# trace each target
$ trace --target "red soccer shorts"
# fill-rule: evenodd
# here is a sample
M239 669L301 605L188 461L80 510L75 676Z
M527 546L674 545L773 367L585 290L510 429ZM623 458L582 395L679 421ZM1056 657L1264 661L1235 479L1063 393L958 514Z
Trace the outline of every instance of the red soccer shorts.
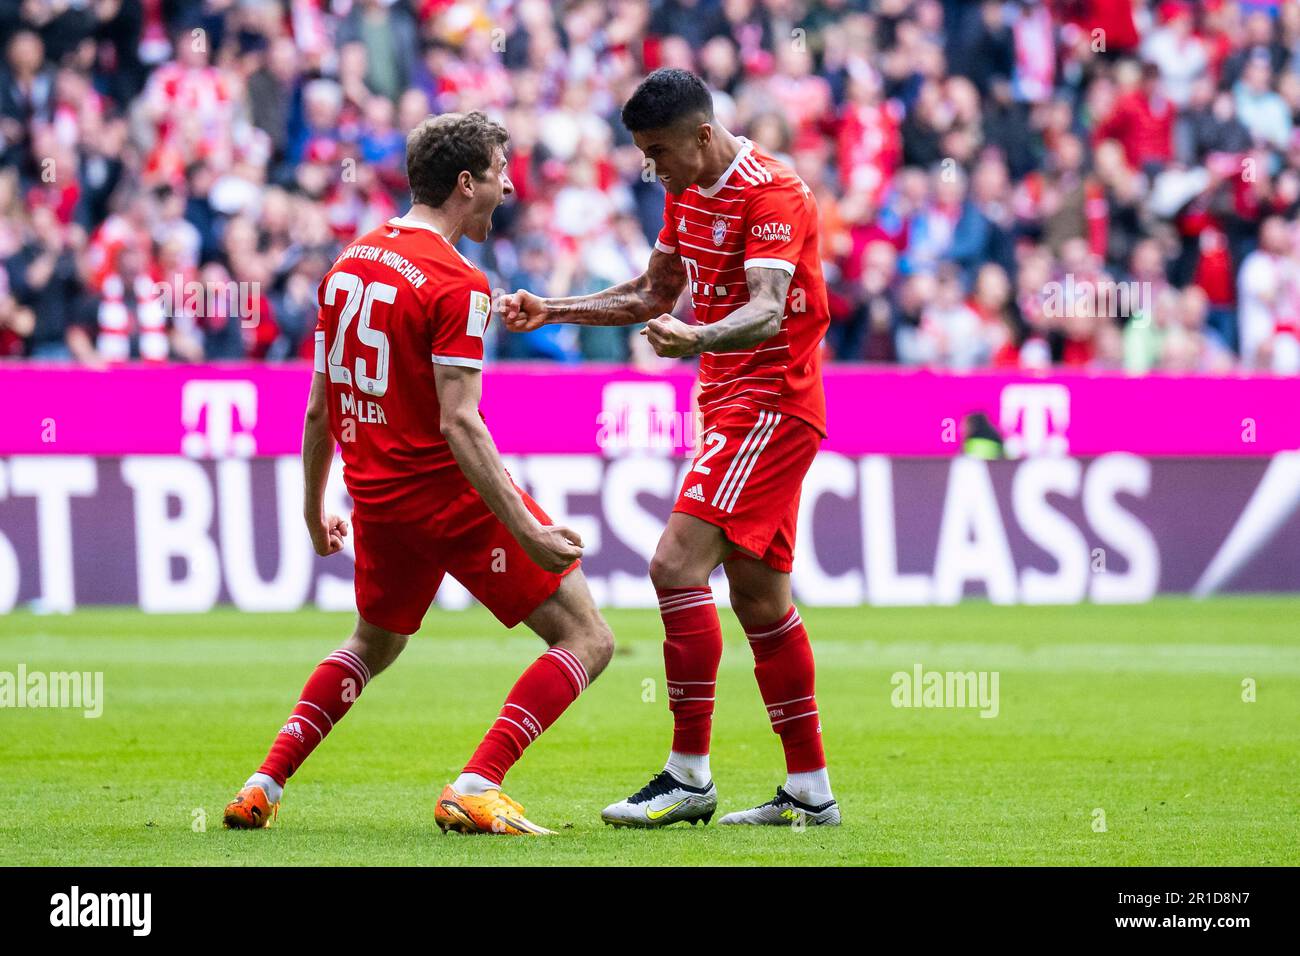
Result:
M674 509L718 526L741 553L758 558L778 572L791 572L802 481L823 439L816 429L798 418L772 411L741 408L706 427L698 456L683 483Z
M365 621L396 634L412 634L418 630L445 574L450 574L507 627L515 627L557 590L564 576L580 564L576 562L560 574L548 572L536 565L472 487L422 521L388 522L353 513L352 530L355 537L355 588L358 611ZM527 508L544 525L552 521L530 496L518 490Z

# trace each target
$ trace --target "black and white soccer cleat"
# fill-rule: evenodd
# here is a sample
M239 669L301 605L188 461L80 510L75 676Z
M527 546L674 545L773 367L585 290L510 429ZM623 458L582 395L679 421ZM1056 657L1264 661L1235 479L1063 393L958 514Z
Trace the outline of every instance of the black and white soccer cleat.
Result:
M701 821L708 824L717 808L717 792L712 780L703 788L690 786L679 781L665 770L653 777L643 788L627 798L605 808L601 815L605 823L615 826L651 828L663 827L677 822L688 821L693 825Z
M778 787L774 799L754 808L727 814L719 821L719 825L803 826L838 826L842 822L837 802L832 800L818 806L803 803L786 792L782 787Z

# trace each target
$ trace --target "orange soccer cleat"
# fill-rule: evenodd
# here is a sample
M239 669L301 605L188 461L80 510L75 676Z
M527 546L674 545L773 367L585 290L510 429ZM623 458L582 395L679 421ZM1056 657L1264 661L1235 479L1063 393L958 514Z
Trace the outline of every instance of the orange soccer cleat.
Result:
M522 836L535 835L552 835L556 832L526 820L522 806L496 788L477 795L460 794L449 784L444 789L435 807L435 821L444 834L449 830L469 834L498 834Z
M223 825L229 829L253 829L269 827L278 815L279 802L270 803L262 787L254 785L243 787L226 807L223 816Z

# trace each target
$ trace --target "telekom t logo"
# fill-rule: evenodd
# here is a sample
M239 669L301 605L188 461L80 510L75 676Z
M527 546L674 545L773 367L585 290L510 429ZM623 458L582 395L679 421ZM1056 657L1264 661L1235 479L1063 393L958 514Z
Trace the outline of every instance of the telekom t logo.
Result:
M1049 455L1067 455L1069 450L1067 434L1070 412L1070 394L1067 386L1057 383L1007 385L1002 391L1000 401L1000 425L1004 438L1004 446L1007 456L1013 458Z
M182 453L191 458L250 458L257 452L253 432L257 418L257 391L254 382L245 380L198 380L185 383L182 390L182 421L186 432L182 440Z

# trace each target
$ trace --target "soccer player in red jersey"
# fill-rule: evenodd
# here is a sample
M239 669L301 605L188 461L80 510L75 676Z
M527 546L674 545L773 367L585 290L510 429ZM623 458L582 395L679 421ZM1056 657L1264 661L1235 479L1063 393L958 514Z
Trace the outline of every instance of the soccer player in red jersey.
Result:
M457 579L508 628L526 622L550 647L520 678L462 774L441 792L434 817L441 829L526 835L552 833L525 818L523 808L500 791L505 773L605 667L613 651L612 635L593 603L578 561L583 549L577 533L554 524L508 476L479 410L484 334L491 312L488 279L454 248L461 236L485 242L493 210L514 190L505 170L506 130L480 112L429 117L408 136L407 165L413 204L410 212L358 238L342 252L320 285L315 367L304 427L305 519L318 555L342 551L350 523L323 510L324 492L336 441L342 449L345 483L354 502L355 587L359 619L353 635L315 669L260 768L225 810L227 827L265 827L276 814L285 782L347 712L359 693L396 658L419 626L445 573Z
M708 577L720 563L728 577L731 604L749 639L762 698L785 753L787 777L772 801L722 818L723 824L839 824L841 815L830 788L814 686L814 661L807 634L792 601L790 579L801 483L826 432L819 349L830 319L820 263L817 210L811 193L795 173L715 121L708 88L690 72L664 68L647 76L624 107L621 118L667 191L662 228L645 274L623 285L587 296L544 299L522 290L503 297L499 305L509 328L521 331L556 322L601 325L647 324L642 333L661 357L700 357L701 445L649 567L664 624L666 677L675 729L666 768L637 793L605 809L602 816L610 824L648 827L710 819L718 802L709 767L709 741L722 637ZM698 324L687 325L669 314L683 289L689 288Z

